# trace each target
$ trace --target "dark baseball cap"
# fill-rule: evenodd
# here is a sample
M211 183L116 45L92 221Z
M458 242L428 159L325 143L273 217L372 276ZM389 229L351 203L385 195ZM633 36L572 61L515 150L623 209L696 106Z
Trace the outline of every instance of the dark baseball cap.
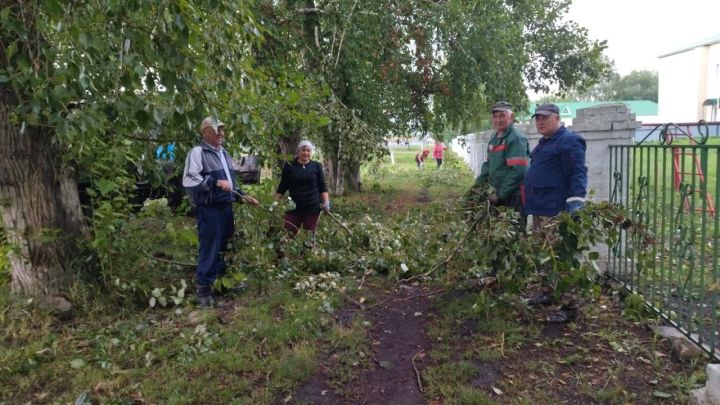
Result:
M559 116L559 107L556 105L552 103L545 103L536 107L534 114L532 116L533 118L538 115L548 116L552 114L558 114Z
M500 101L494 104L493 104L491 108L491 112L504 111L512 110L512 105L509 103L505 101Z

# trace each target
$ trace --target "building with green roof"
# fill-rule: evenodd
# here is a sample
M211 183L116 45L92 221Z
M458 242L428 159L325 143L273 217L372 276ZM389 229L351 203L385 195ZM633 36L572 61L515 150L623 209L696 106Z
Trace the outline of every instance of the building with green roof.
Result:
M577 111L579 109L592 107L604 104L615 103L621 103L625 104L636 114L637 120L644 122L654 122L658 114L658 104L649 100L630 100L626 101L606 101L584 102L554 102L559 108L561 118L566 119L566 121L576 117ZM531 111L529 115L532 115L534 108L531 108Z

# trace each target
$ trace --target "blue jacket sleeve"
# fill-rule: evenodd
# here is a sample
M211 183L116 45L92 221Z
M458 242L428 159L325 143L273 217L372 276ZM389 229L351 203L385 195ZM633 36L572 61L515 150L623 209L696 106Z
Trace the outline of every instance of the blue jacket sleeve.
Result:
M568 197L585 197L587 192L587 168L585 159L586 153L586 143L584 139L578 135L574 135L565 141L562 162L562 168L565 179L568 179L567 184Z

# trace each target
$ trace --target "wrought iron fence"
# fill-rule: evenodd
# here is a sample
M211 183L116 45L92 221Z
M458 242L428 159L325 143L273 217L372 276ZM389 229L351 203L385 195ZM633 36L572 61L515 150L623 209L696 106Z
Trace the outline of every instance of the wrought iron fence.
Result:
M671 124L656 127L658 141L652 141L652 132L646 138L649 142L634 145L610 146L610 167L611 201L623 205L629 210L632 220L642 232L623 230L618 243L609 248L608 273L630 290L643 296L649 305L691 339L699 344L712 355L720 358L720 300L720 273L718 269L720 248L720 215L715 211L720 205L720 176L716 173L720 162L720 139L701 135L696 137Z

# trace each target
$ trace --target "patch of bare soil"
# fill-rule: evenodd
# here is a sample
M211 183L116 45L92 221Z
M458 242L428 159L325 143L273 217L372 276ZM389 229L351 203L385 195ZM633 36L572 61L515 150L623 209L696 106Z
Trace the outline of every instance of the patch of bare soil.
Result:
M423 187L420 191L416 199L417 202L422 203L428 203L432 200L431 199L429 195L429 191L427 187Z
M502 339L505 348L499 359L487 361L479 359L471 360L475 364L477 373L471 385L500 403L514 403L521 397L534 403L557 404L631 403L636 404L683 403L692 384L686 382L702 365L683 363L673 356L671 341L657 337L642 323L629 320L622 315L620 305L608 297L601 297L597 302L587 303L581 307L582 316L573 324L551 324L543 321L554 309L550 307L534 308L519 316L515 325L523 331L514 343ZM478 352L477 341L497 341L497 332L486 333L484 325L488 321L469 319L458 325L457 336L461 336L454 344L454 353Z
M370 324L368 332L372 348L372 367L365 370L348 386L343 388L342 396L337 393L328 381L332 364L324 364L308 382L299 388L293 397L296 404L380 404L413 405L426 403L418 381L418 373L422 371L425 354L430 350L430 341L426 334L427 324L434 316L432 311L433 298L438 291L431 291L420 287L403 286L397 291L375 290L376 297L374 306L368 306L358 311ZM339 313L339 322L347 322L347 311Z

